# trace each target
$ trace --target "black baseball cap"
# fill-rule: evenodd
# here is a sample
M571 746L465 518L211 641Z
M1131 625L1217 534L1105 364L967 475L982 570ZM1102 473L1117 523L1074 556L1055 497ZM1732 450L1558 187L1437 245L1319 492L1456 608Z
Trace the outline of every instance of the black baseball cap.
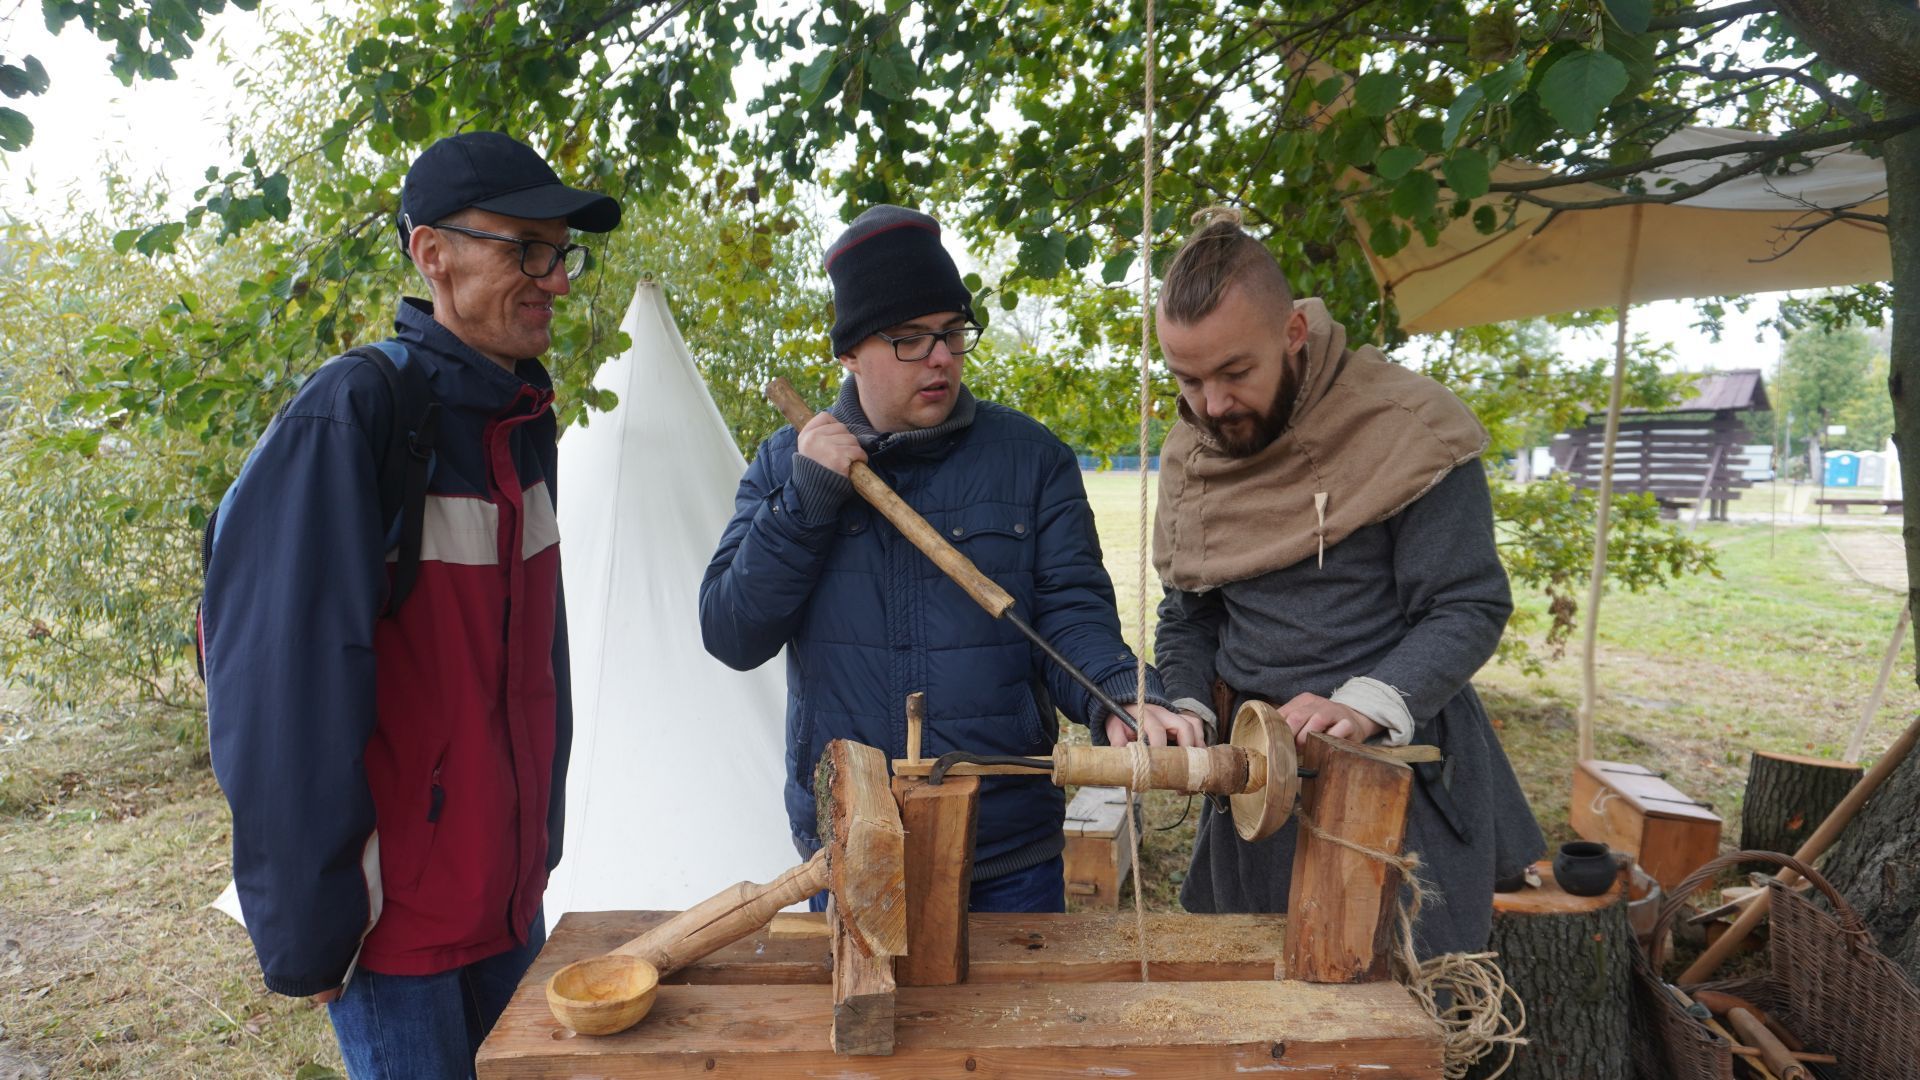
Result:
M610 196L567 187L536 151L504 133L483 131L463 133L437 140L414 160L403 182L398 230L402 251L407 250L409 234L413 226L430 225L470 207L515 217L538 220L564 218L571 229L604 234L616 228L621 220L621 205Z

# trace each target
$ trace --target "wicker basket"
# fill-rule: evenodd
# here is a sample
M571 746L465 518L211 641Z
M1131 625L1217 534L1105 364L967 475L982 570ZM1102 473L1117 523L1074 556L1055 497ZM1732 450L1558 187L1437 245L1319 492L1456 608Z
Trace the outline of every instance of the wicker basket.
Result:
M1635 1069L1638 1080L1733 1080L1731 1045L1686 1012L1659 976L1663 933L1689 896L1727 866L1754 861L1789 868L1804 876L1830 902L1838 917L1821 910L1812 900L1775 881L1770 883L1770 974L1760 978L1704 984L1703 988L1720 990L1749 999L1806 1039L1808 1047L1837 1055L1840 1065L1821 1066L1820 1076L1842 1080L1885 1080L1920 1076L1920 995L1900 970L1878 952L1857 913L1819 873L1794 858L1770 852L1739 851L1708 862L1673 890L1656 923L1651 955L1635 953Z

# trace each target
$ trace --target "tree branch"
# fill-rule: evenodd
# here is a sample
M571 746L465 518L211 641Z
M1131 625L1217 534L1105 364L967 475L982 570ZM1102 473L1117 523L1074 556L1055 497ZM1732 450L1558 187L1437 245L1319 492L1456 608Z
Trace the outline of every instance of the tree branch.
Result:
M1574 184L1626 178L1676 163L1745 154L1761 163L1791 155L1849 143L1882 141L1920 127L1920 112L1907 115L1839 129L1667 153L1654 156L1639 162L1547 177L1535 180L1498 182L1489 186L1490 192L1521 193L1567 186ZM1629 200L1639 202L1675 200L1631 196ZM1750 162L1750 167L1738 167L1742 173L1752 171L1758 165Z
M1665 16L1653 17L1647 27L1653 32L1676 29L1688 29L1724 23L1753 15L1770 13L1777 6L1769 0L1748 0L1748 2L1731 4L1723 7L1699 9Z

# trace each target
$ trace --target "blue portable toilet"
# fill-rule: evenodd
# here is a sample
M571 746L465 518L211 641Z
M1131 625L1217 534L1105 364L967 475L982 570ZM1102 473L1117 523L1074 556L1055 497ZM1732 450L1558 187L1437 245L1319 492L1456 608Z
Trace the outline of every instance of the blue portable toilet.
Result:
M1824 455L1824 485L1830 487L1855 487L1859 485L1860 455L1852 452L1836 452Z

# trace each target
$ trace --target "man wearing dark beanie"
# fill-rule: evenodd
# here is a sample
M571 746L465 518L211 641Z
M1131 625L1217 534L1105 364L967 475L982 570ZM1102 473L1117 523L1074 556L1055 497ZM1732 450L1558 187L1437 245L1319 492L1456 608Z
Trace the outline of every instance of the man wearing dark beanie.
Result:
M1131 733L1012 628L986 614L886 521L852 493L850 465L864 460L938 530L1010 594L1034 628L1119 702L1137 699L1136 658L1124 642L1076 457L1056 436L1015 409L974 399L962 382L963 357L980 338L971 299L933 217L883 204L858 216L825 253L836 305L831 347L848 373L835 404L798 431L785 427L765 441L740 484L735 509L701 585L701 622L706 648L730 666L747 671L786 649L788 674L786 803L796 846L804 855L818 849L811 778L819 755L830 740L848 738L905 756L907 694L925 692L927 717L922 753L1045 754L1057 736L1056 709L1109 742L1126 742ZM1063 911L1063 794L1044 777L988 777L982 787L971 895L973 911ZM1202 745L1200 721L1167 708L1156 673L1148 669L1146 704L1132 706L1141 734L1153 744Z

